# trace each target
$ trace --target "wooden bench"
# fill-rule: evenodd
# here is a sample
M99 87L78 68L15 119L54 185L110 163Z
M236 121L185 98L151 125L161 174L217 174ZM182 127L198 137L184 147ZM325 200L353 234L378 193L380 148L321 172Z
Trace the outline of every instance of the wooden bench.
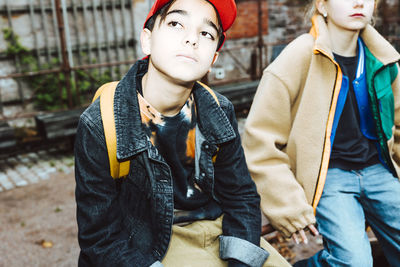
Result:
M370 238L370 242L372 251L373 261L373 267L376 267L389 266L389 264L377 239L375 238ZM262 227L261 234L267 241L271 243L276 241L278 238L279 233L273 228L271 224L263 224ZM319 251L315 251L315 253L317 252Z
M245 109L249 109L253 100L253 98L257 89L258 83L259 85L259 80L255 80L257 81L241 82L242 83L229 84L221 86L213 86L212 89L225 96L231 101L234 106L236 111L239 111Z
M11 128L7 122L3 121L4 122L0 122L0 151L4 151L9 150L16 146L17 142L15 135L15 131L12 127Z
M75 136L78 123L80 115L84 111L83 107L78 109L71 110L49 113L35 116L36 125L40 135L45 139L50 140L58 139L63 138L67 138Z

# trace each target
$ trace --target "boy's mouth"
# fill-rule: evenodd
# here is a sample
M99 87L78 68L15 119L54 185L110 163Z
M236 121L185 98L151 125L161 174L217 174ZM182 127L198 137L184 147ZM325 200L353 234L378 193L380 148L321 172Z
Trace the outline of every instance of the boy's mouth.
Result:
M193 56L182 54L178 54L177 57L178 58L182 59L186 61L194 62L198 62L197 61Z

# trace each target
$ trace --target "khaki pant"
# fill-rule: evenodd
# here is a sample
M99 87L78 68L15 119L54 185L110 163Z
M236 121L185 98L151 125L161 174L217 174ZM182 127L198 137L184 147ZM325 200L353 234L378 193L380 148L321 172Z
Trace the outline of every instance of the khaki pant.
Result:
M168 251L162 263L165 267L227 267L227 261L224 261L219 258L219 237L222 233L222 216L214 221L205 220L195 222L185 226L180 226L174 225L172 231L172 236ZM291 266L265 239L261 238L261 247L268 251L270 254L263 267L272 267Z

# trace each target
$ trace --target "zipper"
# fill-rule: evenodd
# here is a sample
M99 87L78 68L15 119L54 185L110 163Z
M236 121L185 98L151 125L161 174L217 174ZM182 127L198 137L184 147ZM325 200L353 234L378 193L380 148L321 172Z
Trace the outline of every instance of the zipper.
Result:
M322 50L317 49L318 53L319 52L331 60L337 68L337 72L331 104L330 109L328 115L328 122L327 120L325 139L322 155L322 157L319 174L317 180L316 186L312 202L312 206L314 210L314 214L316 212L316 208L318 204L321 197L325 182L328 169L331 149L330 135L331 135L334 118L336 107L342 81L342 72L340 68L337 64L332 57Z

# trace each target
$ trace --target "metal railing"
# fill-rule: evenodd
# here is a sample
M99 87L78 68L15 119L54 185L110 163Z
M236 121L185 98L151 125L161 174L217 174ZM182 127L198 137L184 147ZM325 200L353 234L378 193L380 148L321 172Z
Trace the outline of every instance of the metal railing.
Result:
M18 30L29 27L31 38L24 38L32 40L26 52L10 54L6 51L0 52L0 61L11 63L12 67L1 71L0 80L16 79L18 95L11 100L2 100L0 95L0 114L2 114L4 105L19 103L23 105L32 101L32 95L24 94L24 87L23 80L30 77L63 74L63 85L67 96L58 100L68 108L80 105L82 100L79 83L76 72L83 71L90 77L90 69L99 69L100 74L108 71L111 80L120 76L137 57L133 13L134 5L132 0L27 0L25 5L15 6L11 0L5 0L2 7L0 3L0 15L7 18L6 28L12 36L7 45L13 47L17 46ZM34 58L35 68L23 66L22 58L28 55ZM93 78L92 83L92 91L99 86ZM17 20L21 17L25 18L23 22Z

